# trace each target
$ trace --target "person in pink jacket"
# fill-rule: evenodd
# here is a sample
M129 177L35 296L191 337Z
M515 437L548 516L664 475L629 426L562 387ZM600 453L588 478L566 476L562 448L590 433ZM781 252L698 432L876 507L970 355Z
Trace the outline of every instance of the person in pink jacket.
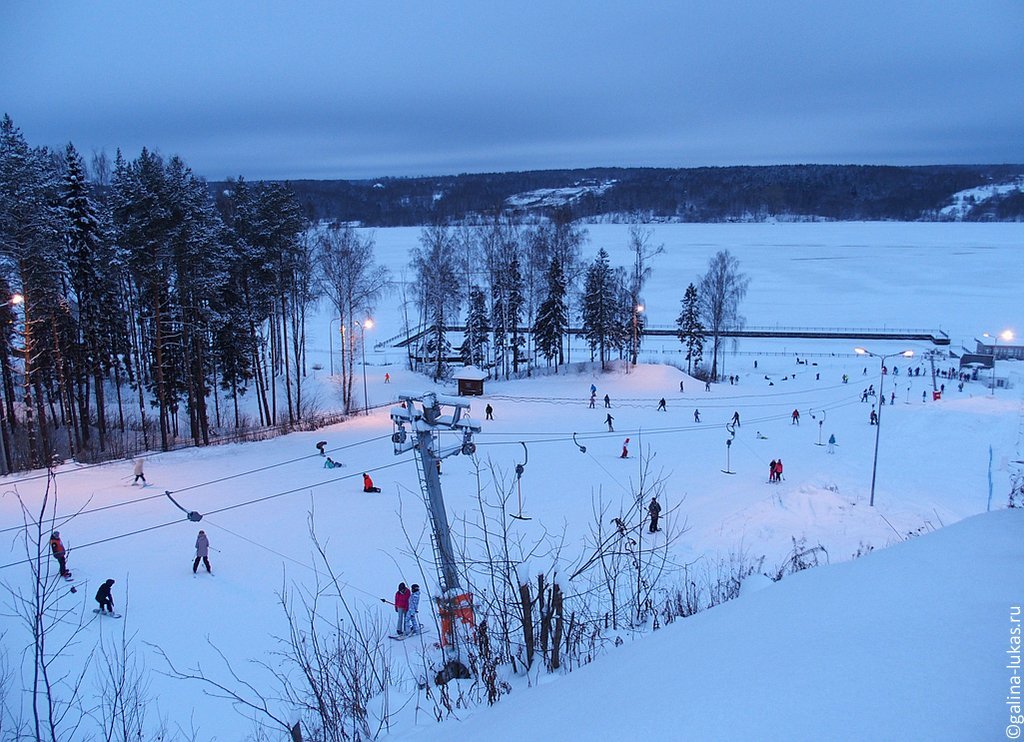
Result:
M397 622L397 630L396 632L398 636L403 636L405 632L405 620L409 607L410 593L405 583L401 582L395 595L394 602L395 610L398 615Z

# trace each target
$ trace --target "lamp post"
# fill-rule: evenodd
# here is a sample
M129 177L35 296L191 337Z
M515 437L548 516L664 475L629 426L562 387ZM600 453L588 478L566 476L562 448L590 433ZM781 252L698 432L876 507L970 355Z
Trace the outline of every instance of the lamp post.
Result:
M1008 329L998 334L983 333L983 337L991 338L993 342L992 349L992 363L991 386L991 395L994 396L995 384L996 347L999 339L1001 338L1005 341L1011 341L1014 337L1014 333Z
M863 348L858 347L853 350L859 355L867 355L880 359L880 365L879 401L884 395L883 387L885 375L881 370L885 363L886 359L898 356L909 358L913 356L913 350L907 350L896 353L881 355L870 352ZM874 450L869 506L873 506L874 500L880 432L882 408L884 406L879 403L877 412L876 429L876 436Z
M371 329L375 325L371 317L361 321L355 319L354 323L360 327L361 331L361 343L362 369L364 393L364 414L368 414L368 402L366 374L365 355L365 333L366 329Z
M330 373L332 377L334 375L333 362L333 332L332 328L335 321L340 322L342 318L332 318L329 323L329 344L330 366ZM339 331L342 332L342 327L339 325Z
M638 315L643 312L645 308L643 304L638 303L634 306L633 315L633 333L632 356L632 365L635 366L637 362L638 348Z

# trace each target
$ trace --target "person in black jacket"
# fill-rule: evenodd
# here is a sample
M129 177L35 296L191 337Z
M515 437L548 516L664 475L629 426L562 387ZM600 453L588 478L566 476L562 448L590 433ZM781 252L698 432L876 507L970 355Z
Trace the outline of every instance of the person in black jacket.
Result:
M111 594L111 588L115 583L115 579L108 579L102 584L97 592L95 599L100 605L99 611L114 614L113 600Z
M660 505L653 496L647 508L650 516L649 532L654 533L659 530L658 523L661 510Z

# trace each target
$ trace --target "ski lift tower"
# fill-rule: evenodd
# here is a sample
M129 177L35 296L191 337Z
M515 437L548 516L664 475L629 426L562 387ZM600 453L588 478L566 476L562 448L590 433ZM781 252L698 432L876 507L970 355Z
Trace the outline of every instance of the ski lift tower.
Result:
M457 623L473 625L472 594L463 591L455 558L439 477L440 460L458 454L472 455L476 448L472 440L473 434L480 432L481 426L463 414L469 410L469 403L460 399L429 392L419 395L403 392L398 395L402 405L392 408L390 413L395 429L392 438L395 456L415 449L419 478L424 501L431 521L433 553L440 581L441 595L438 602L442 621L442 645L456 645ZM441 446L441 432L461 433L461 442L445 447ZM449 414L443 414L442 405L452 408Z

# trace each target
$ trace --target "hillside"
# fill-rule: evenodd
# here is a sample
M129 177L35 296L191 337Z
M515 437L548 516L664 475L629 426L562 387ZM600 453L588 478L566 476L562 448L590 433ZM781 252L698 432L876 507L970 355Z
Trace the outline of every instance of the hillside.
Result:
M1024 203L1019 184L1024 165L975 165L902 167L837 165L791 165L787 166L664 169L652 168L600 168L476 174L353 181L333 180L299 180L290 182L310 218L358 222L373 227L421 225L439 221L475 220L502 211L525 216L561 211L570 218L591 220L618 219L636 211L653 221L704 222L785 220L1016 221L1024 218ZM225 182L210 183L214 193L224 190Z

